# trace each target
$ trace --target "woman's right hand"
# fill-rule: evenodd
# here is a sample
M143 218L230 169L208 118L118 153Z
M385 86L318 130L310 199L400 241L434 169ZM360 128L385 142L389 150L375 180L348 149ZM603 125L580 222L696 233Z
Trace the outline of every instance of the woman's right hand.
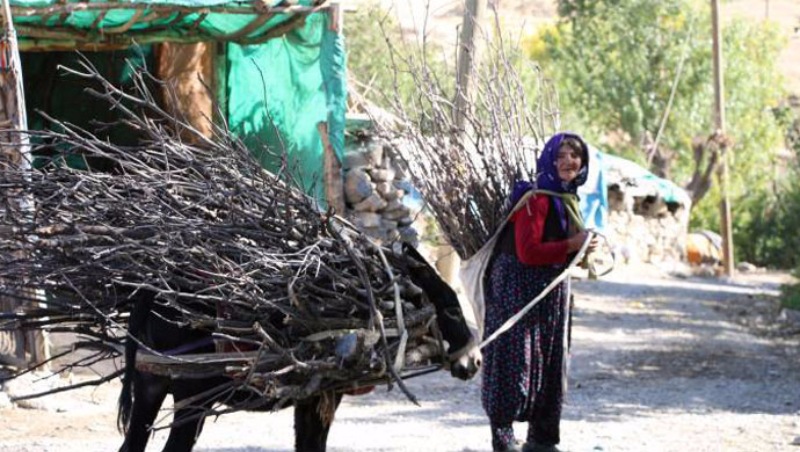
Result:
M570 253L577 252L581 247L591 233L592 232L586 231L582 231L568 239L568 252ZM592 233L591 241L588 246L587 251L591 251L598 246L598 240L596 236Z

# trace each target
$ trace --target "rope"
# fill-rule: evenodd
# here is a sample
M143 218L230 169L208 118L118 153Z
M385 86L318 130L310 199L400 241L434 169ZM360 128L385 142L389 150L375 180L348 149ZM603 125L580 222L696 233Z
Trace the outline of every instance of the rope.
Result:
M481 350L491 343L501 335L509 330L537 304L568 276L570 271L583 259L590 242L594 236L602 237L608 244L608 240L606 236L594 230L587 230L589 233L579 250L566 268L539 294L518 312L497 329L492 335L482 341L478 347ZM612 250L612 264L610 268L597 276L603 276L609 273L614 267L616 261L615 254Z

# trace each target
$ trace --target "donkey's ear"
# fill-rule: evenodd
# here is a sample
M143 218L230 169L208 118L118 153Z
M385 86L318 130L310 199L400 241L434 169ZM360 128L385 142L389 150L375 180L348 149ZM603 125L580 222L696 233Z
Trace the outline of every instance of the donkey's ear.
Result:
M419 252L416 248L407 243L403 243L402 246L403 253L409 265L414 268L428 268L432 270L434 269L430 264Z

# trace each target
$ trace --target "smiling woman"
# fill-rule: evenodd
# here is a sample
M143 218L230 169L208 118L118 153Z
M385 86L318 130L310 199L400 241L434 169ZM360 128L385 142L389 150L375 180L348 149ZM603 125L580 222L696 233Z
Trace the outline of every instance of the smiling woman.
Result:
M588 162L588 154L586 150L586 146L581 144L576 138L568 137L562 141L556 157L556 165L559 178L563 181L567 183L571 182L577 178L584 162Z
M571 133L559 133L550 138L538 159L536 184L526 181L518 181L509 203L514 206L507 223L502 227L487 269L485 335L490 336L556 279L587 238L577 201L576 189L586 181L588 170L588 147L578 135ZM505 334L484 348L484 364L482 402L491 424L493 451L517 450L512 425L514 421L528 422L529 428L523 451L557 451L556 444L560 443L560 419L566 380L565 356L567 352L570 324L570 283L568 278L545 297L524 317Z

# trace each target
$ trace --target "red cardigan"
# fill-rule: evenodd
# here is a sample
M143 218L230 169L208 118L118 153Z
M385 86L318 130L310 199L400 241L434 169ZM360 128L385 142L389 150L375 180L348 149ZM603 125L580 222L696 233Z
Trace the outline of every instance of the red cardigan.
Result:
M568 252L568 245L567 240L563 240L543 242L545 223L550 207L549 195L536 195L529 198L525 206L521 207L509 220L514 223L516 257L523 263L529 265L542 265L563 264L567 262Z

